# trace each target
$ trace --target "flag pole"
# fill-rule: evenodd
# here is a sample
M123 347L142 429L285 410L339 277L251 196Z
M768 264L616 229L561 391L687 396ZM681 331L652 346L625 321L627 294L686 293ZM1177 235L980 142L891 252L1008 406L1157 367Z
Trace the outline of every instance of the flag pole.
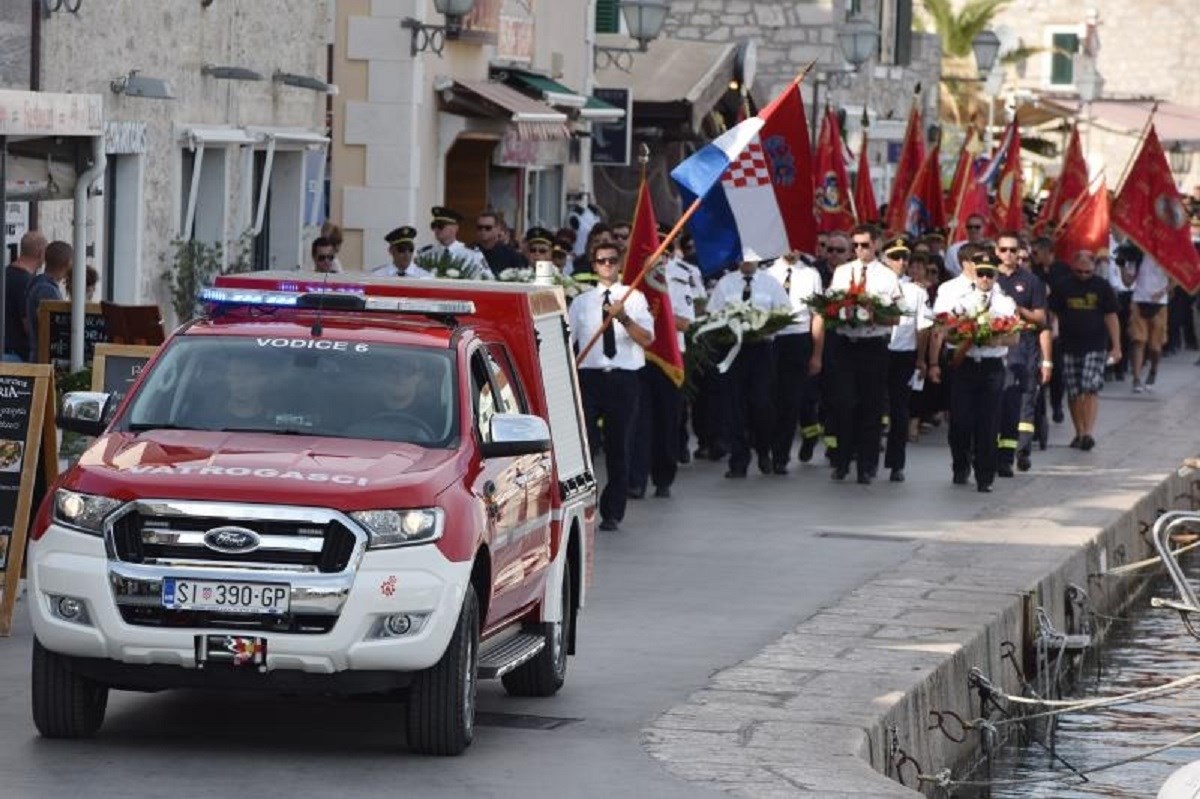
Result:
M1086 187L1084 193L1075 199L1063 216L1062 221L1055 227L1050 236L1055 239L1064 231L1078 213L1079 209L1083 207L1085 201L1094 195L1105 182L1103 171L1099 176Z
M1119 196L1123 188L1133 164L1137 159L1143 148L1154 118L1158 108L1159 102L1155 100L1141 132L1139 135L1137 143L1132 153L1123 170L1121 178L1117 186L1114 196Z
M703 199L702 197L697 197L684 212L656 249L645 261L638 275L628 285L629 292L635 290L644 282L650 270L666 252L691 218L698 211ZM614 322L614 317L608 316L575 358L577 368L601 338L604 332ZM816 64L815 59L808 63L792 82L788 90L799 85ZM648 149L643 145L642 155L638 158L644 157L648 160ZM645 163L642 164L643 180L645 173Z

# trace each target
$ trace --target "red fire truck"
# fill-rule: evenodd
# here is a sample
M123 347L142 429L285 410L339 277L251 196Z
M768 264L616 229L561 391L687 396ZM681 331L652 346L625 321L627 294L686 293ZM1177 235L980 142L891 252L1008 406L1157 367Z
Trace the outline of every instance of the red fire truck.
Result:
M560 289L499 283L261 273L225 277L202 294L206 315L180 328L158 352L118 408L104 394L78 393L65 397L59 425L100 437L51 489L32 528L29 568L30 604L35 634L32 677L34 722L44 737L90 736L102 725L109 689L151 691L180 687L406 696L407 745L412 752L460 754L472 741L477 678L500 678L510 695L548 696L562 687L591 573L596 492Z

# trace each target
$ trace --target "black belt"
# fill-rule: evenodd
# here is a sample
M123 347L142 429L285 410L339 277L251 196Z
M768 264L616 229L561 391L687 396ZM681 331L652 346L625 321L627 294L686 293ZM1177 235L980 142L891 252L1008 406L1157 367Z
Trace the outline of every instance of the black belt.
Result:
M842 339L846 342L856 344L864 344L869 343L874 344L890 342L890 335L883 335L859 337L851 337L842 335Z

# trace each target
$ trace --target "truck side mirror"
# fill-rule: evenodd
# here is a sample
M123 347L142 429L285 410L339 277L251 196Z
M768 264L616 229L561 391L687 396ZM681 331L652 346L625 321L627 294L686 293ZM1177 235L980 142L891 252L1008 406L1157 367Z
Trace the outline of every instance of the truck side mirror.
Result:
M490 440L481 444L481 454L483 458L498 457L511 457L548 452L551 447L550 430L545 420L538 416L527 414L506 413L494 415L490 423Z
M111 413L116 407L110 407L111 395L103 392L71 392L64 395L60 412L56 423L61 429L89 436L98 436L102 434L110 421Z

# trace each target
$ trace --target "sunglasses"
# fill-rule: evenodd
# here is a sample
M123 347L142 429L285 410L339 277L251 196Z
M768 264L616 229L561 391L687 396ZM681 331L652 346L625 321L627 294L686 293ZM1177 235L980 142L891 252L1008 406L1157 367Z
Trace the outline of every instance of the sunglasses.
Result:
M319 262L324 261L331 261L335 260L336 256L332 254L324 254L315 256L315 260Z
M626 240L630 237L630 233L617 233L613 232L613 237L620 240Z
M990 269L982 269L976 268L976 277L982 279L995 279L997 275L996 270Z
M620 262L620 257L605 257L603 258L596 258L594 263L605 265L614 265Z
M906 261L910 259L910 253L898 253L896 254L887 254L887 257L891 259L896 260Z
M476 226L477 230L484 231L489 231L491 230L496 226L488 224L477 224Z
M1014 253L1018 250L1013 247L997 247L997 253Z
M1080 276L1084 276L1084 277L1092 275L1094 271L1093 269L1072 269L1071 271L1073 275Z
M861 242L855 241L852 246L856 249L869 249L873 246L871 242Z
M530 254L547 254L551 252L550 248L546 247L537 246L533 247L528 247Z
M839 254L844 254L848 252L848 248L827 247L825 252Z

